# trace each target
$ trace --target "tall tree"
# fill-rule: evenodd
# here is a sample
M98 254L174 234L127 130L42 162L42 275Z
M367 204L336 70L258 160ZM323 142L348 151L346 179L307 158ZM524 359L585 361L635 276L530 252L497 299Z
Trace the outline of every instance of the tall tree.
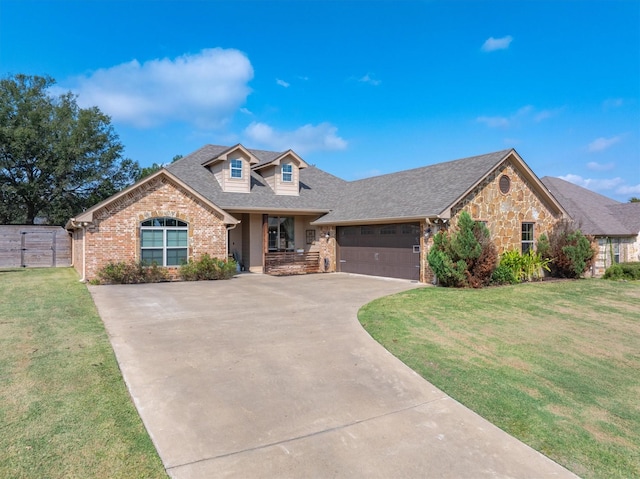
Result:
M132 183L139 171L138 163L122 157L123 147L110 122L110 118L95 107L83 109L77 105L75 96L70 92L55 96L50 94L50 88L56 83L52 78L19 74L0 80L0 222L33 224L38 217L44 217L52 224L63 224L71 217Z

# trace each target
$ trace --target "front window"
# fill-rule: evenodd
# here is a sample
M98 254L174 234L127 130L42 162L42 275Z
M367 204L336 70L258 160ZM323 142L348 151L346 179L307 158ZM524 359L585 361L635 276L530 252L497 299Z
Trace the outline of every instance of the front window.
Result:
M238 179L242 178L242 160L238 159L232 159L231 162L231 178L235 178Z
M610 241L611 250L610 252L613 263L617 264L621 262L620 255L620 238L611 238Z
M294 217L268 217L268 245L269 251L293 251L295 248L294 233Z
M534 223L522 223L521 245L522 249L522 253L523 255L527 253L531 250L534 250Z
M142 222L140 231L141 261L146 265L156 264L159 266L179 266L187 261L188 230L188 226L186 222L172 218L154 218Z
M293 169L291 164L283 164L282 167L282 181L285 182L292 182L293 180Z

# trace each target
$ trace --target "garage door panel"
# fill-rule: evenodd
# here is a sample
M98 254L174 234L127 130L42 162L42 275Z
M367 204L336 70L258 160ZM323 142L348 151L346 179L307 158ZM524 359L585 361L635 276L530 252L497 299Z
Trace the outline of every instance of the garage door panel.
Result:
M349 227L338 228L338 240L340 255L340 271L345 272L418 280L420 272L420 252L414 252L414 245L419 244L419 224L384 225Z

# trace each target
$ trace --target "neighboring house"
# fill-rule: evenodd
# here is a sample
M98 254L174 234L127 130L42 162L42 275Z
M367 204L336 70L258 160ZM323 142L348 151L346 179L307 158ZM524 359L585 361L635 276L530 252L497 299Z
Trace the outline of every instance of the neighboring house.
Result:
M592 276L601 276L608 267L615 263L634 261L640 261L640 203L623 203L619 202L558 178L544 177L542 181L567 212L582 232L595 238L598 244L598 255L591 270Z
M556 222L567 215L566 211L513 149L351 182L347 182L308 164L293 151L275 152L248 149L241 145L230 147L207 145L71 219L66 227L73 232L74 265L85 280L94 278L99 270L110 261L143 260L176 269L185 260L208 254L221 258L233 256L246 271L274 273L321 271L340 271L419 280L425 282L433 280L425 255L437 230L456 224L460 211L467 211L474 219L485 222L500 253L510 249L525 251L532 247L543 232L548 234Z

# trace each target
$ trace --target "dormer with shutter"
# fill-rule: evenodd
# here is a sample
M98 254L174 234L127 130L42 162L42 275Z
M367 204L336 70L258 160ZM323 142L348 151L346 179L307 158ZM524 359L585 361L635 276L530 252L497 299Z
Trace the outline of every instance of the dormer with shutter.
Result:
M254 171L256 171L262 176L272 189L276 195L281 195L298 196L300 188L299 179L299 170L309 166L294 151L288 150L270 161L262 163L254 167Z
M259 163L259 160L248 150L239 144L224 151L219 155L204 163L203 166L207 167L214 175L224 192L250 193L251 185L251 168Z

